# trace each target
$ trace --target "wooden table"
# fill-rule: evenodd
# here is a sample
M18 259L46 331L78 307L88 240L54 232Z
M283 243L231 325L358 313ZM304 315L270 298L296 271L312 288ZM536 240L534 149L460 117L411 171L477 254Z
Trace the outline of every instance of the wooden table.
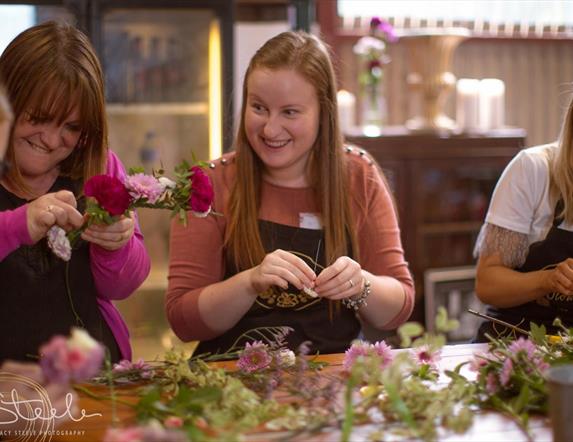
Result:
M74 431L79 433L66 435L58 434L54 435L52 441L95 441L102 440L106 430L110 424L112 416L111 405L109 401L97 401L80 393L80 409L84 409L87 414L101 413L101 416L85 418L79 422L67 424L58 429L59 433ZM446 434L440 440L449 441L527 441L526 437L513 421L497 413L491 412L481 412L475 417L473 426L465 434ZM454 368L460 363L468 360L474 353L486 350L486 344L465 344L463 345L452 345L444 347L439 365L441 371ZM534 441L552 441L552 433L547 418L536 417L531 419L530 426ZM324 369L332 374L342 373L343 354L339 354L319 356L319 359L330 364ZM116 414L120 420L122 426L127 426L135 423L135 417L132 409L125 405L117 404ZM368 440L368 436L375 427L370 425L355 427L351 440L356 441ZM338 430L333 429L312 437L312 441L337 441L341 438ZM127 388L120 388L118 393L122 399L134 402L138 400L133 394L133 389ZM264 433L250 437L246 440L260 441L272 439L279 435L275 433ZM476 376L465 365L462 370L462 374L469 378ZM217 363L226 368L233 368L235 363ZM445 375L441 375L439 382L446 383L450 380ZM101 388L100 393L109 394L107 388ZM296 440L309 440L307 436Z

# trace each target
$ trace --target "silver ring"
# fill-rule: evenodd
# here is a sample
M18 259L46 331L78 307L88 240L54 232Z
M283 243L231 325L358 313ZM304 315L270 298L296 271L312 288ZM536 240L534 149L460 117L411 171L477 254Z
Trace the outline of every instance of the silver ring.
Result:
M52 211L53 206L52 205L48 205L46 208L46 212L47 211L51 213Z
M354 282L351 280L349 280L350 286L350 288L353 288L354 286Z

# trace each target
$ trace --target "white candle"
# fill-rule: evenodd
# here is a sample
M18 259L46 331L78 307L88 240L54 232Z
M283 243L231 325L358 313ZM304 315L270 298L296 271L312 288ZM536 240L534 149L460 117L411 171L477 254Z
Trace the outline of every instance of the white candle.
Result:
M355 96L351 93L343 89L337 92L339 126L342 133L345 134L355 127L355 118L356 100Z
M494 129L498 129L504 126L505 112L505 86L503 80L492 78L487 78L480 81L480 128L485 131Z
M465 132L472 132L479 131L480 127L480 112L479 108L480 100L480 81L476 79L472 79L462 78L457 81L456 88L456 122L459 128Z

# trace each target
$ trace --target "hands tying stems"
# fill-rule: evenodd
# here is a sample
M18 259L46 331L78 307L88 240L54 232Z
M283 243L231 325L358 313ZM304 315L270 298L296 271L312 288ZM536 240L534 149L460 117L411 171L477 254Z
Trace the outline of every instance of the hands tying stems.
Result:
M360 264L346 256L339 257L333 264L323 269L318 276L312 268L297 254L279 249L266 255L261 264L252 269L251 278L251 285L256 293L264 292L270 287L274 285L287 291L289 283L300 290L309 289L318 296L330 300L341 300L353 297L359 297L363 294L366 282ZM309 260L315 262L316 266L320 267L312 258L305 256Z

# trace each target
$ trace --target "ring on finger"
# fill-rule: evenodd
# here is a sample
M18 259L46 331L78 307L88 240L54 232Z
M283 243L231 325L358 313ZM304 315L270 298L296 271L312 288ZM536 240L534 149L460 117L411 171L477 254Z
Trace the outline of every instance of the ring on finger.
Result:
M46 211L51 213L53 208L53 206L52 205L48 205L45 210L46 210Z
M350 288L353 288L354 287L354 283L351 278L348 282L349 282L350 286Z

